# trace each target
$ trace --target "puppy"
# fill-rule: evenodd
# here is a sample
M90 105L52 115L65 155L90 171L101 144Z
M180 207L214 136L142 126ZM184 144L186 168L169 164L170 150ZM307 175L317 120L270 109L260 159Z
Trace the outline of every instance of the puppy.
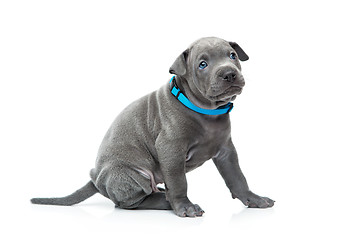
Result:
M205 161L212 159L234 198L238 198L248 207L262 208L273 207L274 201L269 198L258 196L250 191L245 178L239 166L236 150L231 139L231 131L229 113L233 107L232 101L242 92L245 83L241 70L240 61L248 61L248 56L237 43L223 40L218 38L211 37L199 39L177 57L170 69L170 73L174 75L169 82L156 91L135 101L122 111L110 127L104 138L99 150L95 168L90 171L91 180L82 188L67 197L59 198L35 198L30 201L35 204L72 205L81 202L98 192L113 201L117 207L128 209L172 209L176 215L183 217L202 216L204 212L199 205L191 203L187 195L186 173L202 165ZM165 183L165 189L156 188L158 183Z

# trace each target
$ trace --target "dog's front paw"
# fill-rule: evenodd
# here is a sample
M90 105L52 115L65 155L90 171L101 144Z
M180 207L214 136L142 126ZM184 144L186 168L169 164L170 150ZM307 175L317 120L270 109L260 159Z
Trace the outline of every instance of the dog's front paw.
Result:
M173 202L172 206L175 213L177 215L181 217L195 217L202 216L204 212L205 211L201 209L199 205L195 204L192 204L188 199L184 199L180 201L178 200Z
M250 208L266 208L273 207L275 202L275 201L269 198L265 197L261 197L255 194L250 191L247 192L240 197L239 198L244 204L245 205Z

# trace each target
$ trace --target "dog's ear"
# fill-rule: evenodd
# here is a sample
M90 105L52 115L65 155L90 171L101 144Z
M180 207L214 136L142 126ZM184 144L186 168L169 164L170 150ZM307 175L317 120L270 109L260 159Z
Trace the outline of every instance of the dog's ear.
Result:
M182 76L186 74L187 62L188 55L189 53L189 49L187 49L181 54L180 54L172 65L169 70L170 73L173 74L177 75Z
M239 45L235 42L229 42L230 46L235 50L239 58L239 60L244 61L248 60L249 58L248 56Z

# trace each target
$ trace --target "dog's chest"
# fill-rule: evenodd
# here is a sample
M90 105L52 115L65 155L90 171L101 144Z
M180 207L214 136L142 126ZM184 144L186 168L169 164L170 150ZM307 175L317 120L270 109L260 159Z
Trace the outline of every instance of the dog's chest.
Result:
M210 124L208 123L200 125L193 129L193 137L190 142L188 150L186 156L186 170L190 171L202 165L206 161L210 159L216 155L220 150L224 143L228 139L230 134L230 130L229 126L224 124L216 123Z

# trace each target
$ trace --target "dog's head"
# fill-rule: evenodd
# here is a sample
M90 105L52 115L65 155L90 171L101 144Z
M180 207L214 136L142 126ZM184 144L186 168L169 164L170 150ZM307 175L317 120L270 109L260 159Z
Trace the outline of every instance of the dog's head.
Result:
M241 73L240 61L245 61L249 59L247 55L236 42L230 42L217 38L211 37L209 38L201 38L195 42L178 57L170 68L170 73L175 74L183 79L186 79L186 83L191 91L196 95L201 94L203 100L211 101L211 106L215 108L235 99L237 95L241 93L245 83L244 79Z

